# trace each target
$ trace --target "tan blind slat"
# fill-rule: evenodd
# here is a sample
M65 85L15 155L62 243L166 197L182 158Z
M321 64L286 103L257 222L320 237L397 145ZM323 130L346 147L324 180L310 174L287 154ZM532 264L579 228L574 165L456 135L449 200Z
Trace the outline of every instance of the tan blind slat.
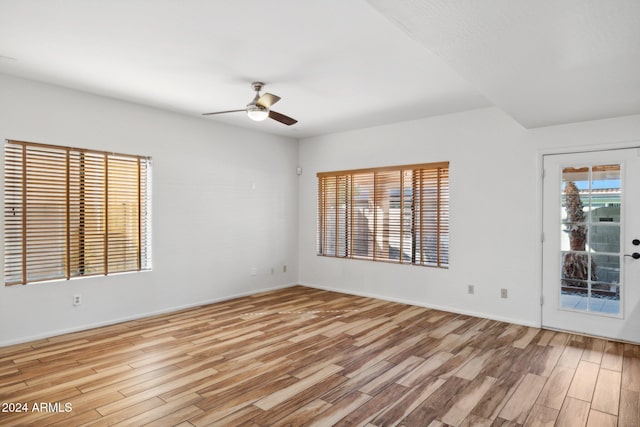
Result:
M5 145L5 284L14 284L128 271L151 269L150 208L150 159L142 156L130 156L89 150L14 141L8 141Z

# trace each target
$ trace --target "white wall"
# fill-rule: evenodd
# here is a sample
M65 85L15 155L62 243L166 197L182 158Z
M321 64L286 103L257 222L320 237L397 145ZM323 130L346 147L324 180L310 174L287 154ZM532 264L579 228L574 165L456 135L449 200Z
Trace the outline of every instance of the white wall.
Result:
M491 108L306 139L301 141L268 135L106 98L0 75L0 137L153 156L153 230L154 270L150 272L8 287L0 285L0 346L246 294L297 283L424 305L532 325L539 325L540 257L539 167L541 154L576 147L619 146L640 141L640 115L526 131L498 110ZM315 256L316 220L316 172L437 161L450 160L451 180L451 266L448 270L319 257ZM72 307L72 295L82 294L83 305ZM477 286L475 296L465 294L468 283ZM499 288L509 289L509 299L499 299ZM304 168L301 178L294 175L298 162ZM258 275L249 274L254 266Z
M640 140L640 116L635 116L532 130L526 130L496 108L484 109L305 139L300 142L300 164L304 171L299 188L299 260L300 282L311 286L389 299L535 326L540 324L540 168L540 154L575 147L621 145ZM450 161L450 228L450 269L442 269L322 257L315 256L317 201L317 172L431 162ZM467 284L475 284L475 295L467 295ZM500 288L508 288L508 299L500 299Z
M211 121L190 117L11 77L0 75L0 138L13 139L153 156L153 271L149 272L7 287L0 285L0 346L174 309L297 283L297 141L222 125ZM78 307L71 306L73 294L81 294L84 302ZM250 275L252 267L257 268L257 276Z

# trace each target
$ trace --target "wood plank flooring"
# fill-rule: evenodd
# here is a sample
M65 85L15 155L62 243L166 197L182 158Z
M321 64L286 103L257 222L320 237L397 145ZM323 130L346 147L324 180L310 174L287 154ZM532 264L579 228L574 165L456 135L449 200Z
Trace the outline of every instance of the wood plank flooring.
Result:
M173 313L0 349L0 425L73 426L143 425L156 426L421 426L640 426L640 346L532 328L407 305L297 286Z

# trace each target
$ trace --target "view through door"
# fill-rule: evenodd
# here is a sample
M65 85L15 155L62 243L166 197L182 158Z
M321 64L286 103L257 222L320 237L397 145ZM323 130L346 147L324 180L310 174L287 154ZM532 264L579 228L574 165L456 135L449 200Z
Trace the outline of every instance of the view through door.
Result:
M543 242L542 326L546 327L640 343L640 259L635 259L633 254L640 258L640 148L552 155L544 155L543 212Z

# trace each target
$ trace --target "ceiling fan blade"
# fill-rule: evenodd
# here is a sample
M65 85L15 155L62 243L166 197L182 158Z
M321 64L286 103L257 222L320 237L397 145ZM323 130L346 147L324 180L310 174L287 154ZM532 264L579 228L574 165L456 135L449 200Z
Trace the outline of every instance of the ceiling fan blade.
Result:
M239 112L243 112L247 110L245 109L240 109L236 110L231 110L215 112L208 113L204 113L201 115L214 115L228 113Z
M294 124L297 123L297 120L277 112L270 110L269 115L270 118L289 126Z
M263 107L268 108L269 108L274 104L278 102L281 98L275 95L268 93L264 93L256 102L256 104Z

